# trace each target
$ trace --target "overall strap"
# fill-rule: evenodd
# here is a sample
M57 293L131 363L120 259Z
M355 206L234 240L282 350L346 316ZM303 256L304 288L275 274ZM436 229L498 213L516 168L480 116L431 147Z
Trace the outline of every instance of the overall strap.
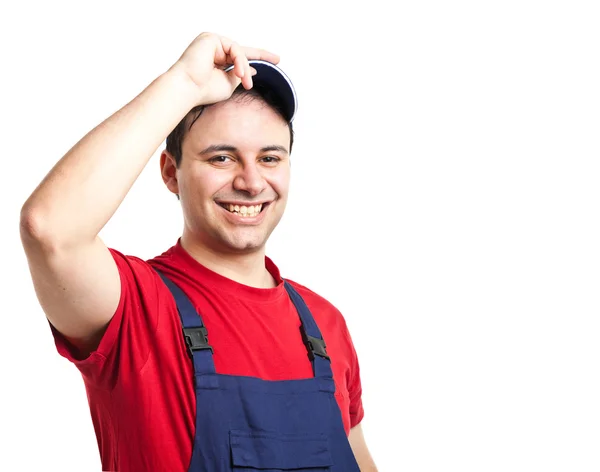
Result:
M301 322L301 328L300 326L301 335L308 352L308 356L312 363L315 377L333 379L333 374L331 368L331 362L326 350L326 344L316 323L310 311L302 298L289 282L284 281L284 285L287 292L298 312Z
M175 300L183 329L183 334L187 349L193 363L196 379L199 375L216 373L213 357L213 349L208 343L208 335L206 327L204 327L201 317L189 299L182 290L161 272L156 269L154 269L158 274L171 292Z

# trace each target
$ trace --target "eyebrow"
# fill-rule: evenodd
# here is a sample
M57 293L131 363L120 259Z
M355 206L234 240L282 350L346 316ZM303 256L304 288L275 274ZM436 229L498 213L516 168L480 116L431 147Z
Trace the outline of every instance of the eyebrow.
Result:
M204 155L211 154L217 152L233 152L235 153L239 151L235 146L224 144L219 144L215 145L212 145L199 152L200 155ZM281 152L289 155L289 151L283 146L277 145L271 145L260 148L260 153L269 152Z

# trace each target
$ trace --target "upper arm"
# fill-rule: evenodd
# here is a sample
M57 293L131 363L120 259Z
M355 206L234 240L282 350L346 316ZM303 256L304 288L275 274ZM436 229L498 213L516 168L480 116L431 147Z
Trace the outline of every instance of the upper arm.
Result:
M76 245L66 248L53 247L36 240L25 232L22 232L22 239L36 294L42 308L53 327L72 343L81 352L90 352L96 348L119 303L121 288L119 272L113 256L98 236L90 243Z
M361 423L351 428L348 438L354 455L361 471L362 472L377 472L376 466L367 447L361 425Z

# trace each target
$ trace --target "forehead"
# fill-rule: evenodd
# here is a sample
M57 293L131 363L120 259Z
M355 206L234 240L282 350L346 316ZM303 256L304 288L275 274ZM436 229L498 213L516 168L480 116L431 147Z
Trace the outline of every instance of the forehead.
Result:
M202 113L187 132L183 143L184 147L201 148L214 144L230 144L240 149L259 149L268 145L282 145L289 149L289 142L290 138L288 125L282 117L262 100L251 97L236 97L226 101L218 103L204 109Z

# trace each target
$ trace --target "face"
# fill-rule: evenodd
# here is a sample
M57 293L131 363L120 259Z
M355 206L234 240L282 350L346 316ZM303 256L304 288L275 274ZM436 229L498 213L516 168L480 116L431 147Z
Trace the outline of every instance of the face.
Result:
M184 215L185 227L194 240L215 252L244 253L262 250L269 236L281 219L287 202L290 177L289 145L290 137L288 125L276 112L258 99L236 98L206 108L186 134L182 144L182 160L179 168L175 169L174 159L164 152L161 161L164 180L170 190L179 194Z

